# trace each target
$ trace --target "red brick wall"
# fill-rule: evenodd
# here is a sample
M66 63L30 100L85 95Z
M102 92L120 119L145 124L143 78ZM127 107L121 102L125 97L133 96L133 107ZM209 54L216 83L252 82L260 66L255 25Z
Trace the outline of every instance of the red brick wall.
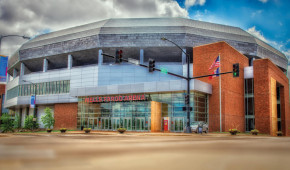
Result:
M270 134L271 130L271 111L272 109L270 91L270 81L271 77L275 79L278 83L282 85L280 96L281 110L282 130L285 135L290 136L290 128L289 130L290 125L289 104L289 88L288 79L284 73L268 59L254 60L254 86L255 120L255 126L261 133L265 133Z
M77 127L77 116L78 104L76 103L70 103L66 104L55 104L54 112L55 124L54 129L64 128L71 129L76 129Z
M248 66L248 58L240 53L228 44L225 42L218 42L211 44L195 47L193 49L193 75L198 76L212 74L213 70L209 71L208 69L215 60L220 53L221 59L221 72L227 72L232 71L234 63L240 63L240 76L234 79L232 73L221 76L222 86L222 130L227 132L229 128L237 128L241 131L245 131L244 101L244 67ZM199 80L212 84L212 95L209 95L209 125L210 131L219 131L220 127L219 96L219 77L215 77L209 81L209 78L203 78L199 79Z

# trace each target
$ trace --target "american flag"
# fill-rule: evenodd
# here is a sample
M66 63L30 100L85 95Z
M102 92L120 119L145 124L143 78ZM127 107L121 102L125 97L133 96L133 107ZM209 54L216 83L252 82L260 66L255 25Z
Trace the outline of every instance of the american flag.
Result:
M215 67L219 67L220 65L220 58L219 55L209 68L208 70L210 70L214 68Z
M219 68L218 68L211 73L213 74L219 74L220 72L219 73ZM209 76L210 81L213 77L218 77L220 75L212 75L214 76Z
M219 74L219 69L218 67L216 70L215 69L213 74ZM220 75L218 75L213 75L213 77L216 77Z

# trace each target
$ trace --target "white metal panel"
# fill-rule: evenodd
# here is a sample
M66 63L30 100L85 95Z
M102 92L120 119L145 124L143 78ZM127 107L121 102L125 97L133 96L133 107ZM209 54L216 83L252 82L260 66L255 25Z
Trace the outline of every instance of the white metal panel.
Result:
M250 67L244 67L244 79L247 79L254 78L253 75L253 66L248 66Z

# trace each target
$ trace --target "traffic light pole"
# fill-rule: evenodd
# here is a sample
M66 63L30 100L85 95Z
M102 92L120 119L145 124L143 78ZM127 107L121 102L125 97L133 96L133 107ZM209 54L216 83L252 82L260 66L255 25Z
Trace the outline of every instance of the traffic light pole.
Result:
M190 80L192 79L196 79L201 78L208 77L216 75L220 75L232 73L234 72L225 72L217 74L212 74L200 76L192 77L190 77L190 56L186 53L185 53L187 56L187 77L182 76L174 73L168 72L166 73L168 74L177 77L187 80L187 93L188 99L186 101L187 120L186 125L186 133L191 133L190 122ZM138 64L131 62L127 59L122 59L122 61L127 62L131 64L132 64L144 67L149 68L149 66L142 64ZM116 56L113 56L108 54L102 53L103 56L105 56L116 59ZM154 70L161 72L161 70L157 68L154 68ZM184 52L183 49L182 51Z
M182 52L184 52L187 56L187 80L186 78L187 82L187 92L186 96L187 95L186 106L187 110L186 108L187 112L187 120L186 133L192 133L190 126L190 79L191 81L190 76L190 55L186 53L182 50Z

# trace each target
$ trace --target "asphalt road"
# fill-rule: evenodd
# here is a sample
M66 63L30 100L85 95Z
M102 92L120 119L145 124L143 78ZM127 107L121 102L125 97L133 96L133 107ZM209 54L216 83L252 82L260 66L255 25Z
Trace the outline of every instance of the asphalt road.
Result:
M190 169L243 170L259 169L264 170L269 169L290 170L290 137L248 136L231 136L227 134L193 135L188 136L176 135L169 135L165 136L145 134L127 134L123 135L112 133L110 134L91 134L87 135L81 134L56 134L48 135L46 134L0 135L0 170L49 170L53 169L70 170L82 170L86 169L99 170L126 170L130 169L137 170L161 169L172 170Z

